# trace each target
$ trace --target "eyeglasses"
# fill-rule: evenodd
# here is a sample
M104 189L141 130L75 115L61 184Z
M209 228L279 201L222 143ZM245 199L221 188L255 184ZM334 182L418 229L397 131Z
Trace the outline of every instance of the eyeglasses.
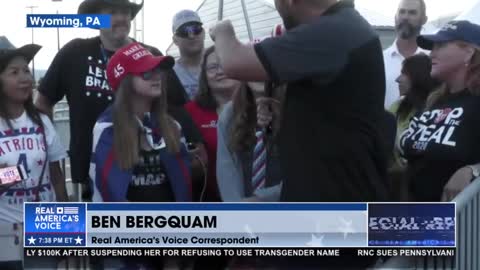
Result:
M197 24L193 25L188 25L180 27L174 34L182 38L190 38L188 37L193 36L200 35L203 31L204 30L202 26L202 25Z
M217 71L222 70L222 66L220 64L216 63L212 64L210 64L206 66L206 71L209 72L219 72Z
M152 70L137 74L140 77L144 80L151 80L154 76L156 74L160 74L162 73L162 69L159 67L157 67L153 69Z

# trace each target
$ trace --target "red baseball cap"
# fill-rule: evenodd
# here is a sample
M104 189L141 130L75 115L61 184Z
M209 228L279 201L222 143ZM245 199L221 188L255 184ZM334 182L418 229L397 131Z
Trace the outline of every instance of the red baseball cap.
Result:
M107 65L107 79L113 91L116 91L121 82L128 74L137 75L154 69L158 67L168 69L172 68L175 62L174 58L170 56L155 56L148 50L139 43L134 42L116 51L114 55L110 59Z

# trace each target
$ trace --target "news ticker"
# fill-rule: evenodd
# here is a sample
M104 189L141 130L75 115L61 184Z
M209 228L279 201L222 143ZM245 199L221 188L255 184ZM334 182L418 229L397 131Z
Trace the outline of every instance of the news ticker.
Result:
M24 253L26 257L217 257L226 256L249 257L340 257L344 255L363 257L391 257L395 256L410 257L455 257L455 248L127 248L25 248Z
M123 248L331 248L402 247L455 247L455 203L405 204L363 203L291 203L271 204L255 203L251 204L239 203L156 203L152 204L138 203L24 203L24 246L29 248L48 247Z
M82 27L98 29L103 28L110 28L111 24L111 15L101 14L26 14L26 27L29 28L84 28Z

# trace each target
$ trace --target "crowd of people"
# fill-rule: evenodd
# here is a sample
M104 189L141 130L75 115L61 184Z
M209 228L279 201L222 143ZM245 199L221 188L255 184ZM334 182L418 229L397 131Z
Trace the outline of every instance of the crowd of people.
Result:
M0 40L0 168L22 165L28 175L22 182L0 185L0 245L6 248L0 255L0 269L22 269L22 219L24 202L68 201L65 179L60 163L68 155L52 123L52 107L66 96L69 105L71 138L68 154L71 161L72 181L83 185L82 200L98 202L374 202L404 201L429 202L450 201L480 175L480 130L476 126L480 119L480 26L467 21L451 21L434 35L420 35L422 27L427 21L427 9L424 0L400 0L395 18L396 38L392 46L383 52L379 37L369 24L354 8L353 1L323 0L298 1L276 0L275 5L284 22L282 26L275 26L270 37L249 43L240 43L230 21L220 21L207 32L198 13L184 9L174 16L172 24L173 43L179 48L180 58L165 56L155 47L140 43L129 37L131 22L144 5L127 1L85 0L79 5L78 14L111 14L111 28L101 29L98 37L71 40L56 55L38 89L38 96L33 100L33 80L28 65L41 47L34 44L16 48L6 40ZM229 258L198 259L190 262L194 269L240 269L244 267L272 267L276 269L328 269L347 266L362 270L375 262L370 259L347 256L343 258L285 258L278 261L236 260ZM163 260L129 261L128 266L162 269ZM108 262L100 260L92 262L97 269L109 269ZM212 38L215 46L204 48L206 37Z

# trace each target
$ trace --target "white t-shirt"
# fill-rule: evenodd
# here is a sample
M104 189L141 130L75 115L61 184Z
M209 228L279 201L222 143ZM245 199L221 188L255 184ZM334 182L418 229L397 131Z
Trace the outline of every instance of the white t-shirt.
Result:
M13 131L9 128L6 121L0 118L0 164L6 164L9 166L23 165L28 175L27 179L11 187L7 191L0 193L0 223L18 223L23 221L23 202L26 202L35 200L36 189L39 182L39 178L45 162L54 162L67 158L66 150L61 143L52 123L46 115L40 115L45 128L46 139L48 146L48 161L46 157L44 143L41 130L24 112L19 118L11 120ZM54 191L51 185L49 167L47 163L39 193L40 201L55 201L55 196Z
M391 47L388 48L383 52L385 68L386 84L385 108L388 110L392 104L400 98L400 94L397 82L396 81L401 72L403 62L405 58L399 51L397 45L397 40L395 40ZM416 54L422 53L429 54L429 52L422 49L418 47L415 53Z

